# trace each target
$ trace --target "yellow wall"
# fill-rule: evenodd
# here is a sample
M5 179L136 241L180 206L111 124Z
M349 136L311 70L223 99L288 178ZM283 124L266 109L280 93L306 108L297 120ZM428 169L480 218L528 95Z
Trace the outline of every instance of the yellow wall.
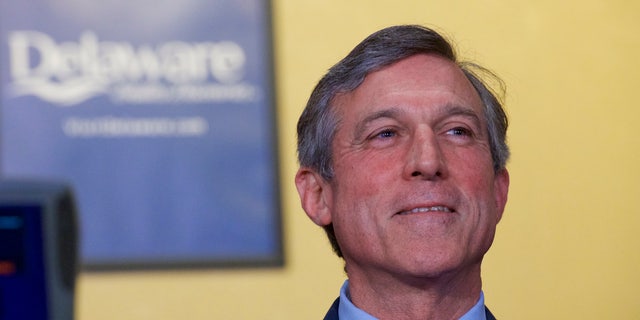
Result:
M639 86L640 73L640 1L609 0L526 1L516 0L447 1L317 0L273 0L282 168L282 192L287 264L283 269L164 272L104 273L82 274L79 281L77 313L80 320L121 319L320 319L336 295L344 277L341 262L333 256L321 230L309 222L299 206L292 179L296 170L294 124L315 82L326 70L367 34L390 24L420 23L439 27L454 39L464 57L478 61L500 74L509 86L507 105L512 124L509 135L514 157L509 165L512 181L509 206L498 231L496 242L486 259L483 272L487 302L500 319L640 319L637 288L640 284L640 128Z

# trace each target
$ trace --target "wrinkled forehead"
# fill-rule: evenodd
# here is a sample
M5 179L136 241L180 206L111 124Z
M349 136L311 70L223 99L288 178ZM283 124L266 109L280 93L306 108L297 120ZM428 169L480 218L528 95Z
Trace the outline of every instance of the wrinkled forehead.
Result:
M337 94L332 101L333 112L339 117L344 116L348 113L357 112L362 112L358 107L366 109L381 104L401 103L403 99L441 99L443 104L457 104L468 107L476 111L482 117L483 104L476 90L460 67L452 61L439 55L433 54L417 54L401 60L368 74L356 89L351 91ZM428 101L432 103L439 103L436 101Z

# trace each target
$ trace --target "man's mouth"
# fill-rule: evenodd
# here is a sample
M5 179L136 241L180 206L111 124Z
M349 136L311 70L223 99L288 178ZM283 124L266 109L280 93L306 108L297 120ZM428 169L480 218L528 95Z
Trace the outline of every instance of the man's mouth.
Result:
M444 206L433 206L429 207L420 207L409 210L399 212L398 214L400 215L404 215L417 213L438 212L449 213L454 212L454 210L448 207Z

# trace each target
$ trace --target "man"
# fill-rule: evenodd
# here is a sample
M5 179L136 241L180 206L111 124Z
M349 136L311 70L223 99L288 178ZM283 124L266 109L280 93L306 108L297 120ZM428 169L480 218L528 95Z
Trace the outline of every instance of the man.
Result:
M295 180L304 210L314 223L324 227L337 254L344 259L348 279L325 319L494 319L484 303L481 287L481 262L492 242L507 199L509 177L505 166L509 153L505 140L508 120L497 98L471 70L487 71L475 65L458 62L450 44L434 30L418 26L395 26L374 33L357 46L349 55L329 70L316 86L298 123L298 149L300 165Z

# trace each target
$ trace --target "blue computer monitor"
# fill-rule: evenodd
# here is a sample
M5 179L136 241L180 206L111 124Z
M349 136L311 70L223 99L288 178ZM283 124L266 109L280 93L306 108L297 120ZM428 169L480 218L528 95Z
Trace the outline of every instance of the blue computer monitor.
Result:
M0 181L0 320L66 320L73 319L75 279L77 271L77 228L75 207L70 189L61 184L37 182Z

